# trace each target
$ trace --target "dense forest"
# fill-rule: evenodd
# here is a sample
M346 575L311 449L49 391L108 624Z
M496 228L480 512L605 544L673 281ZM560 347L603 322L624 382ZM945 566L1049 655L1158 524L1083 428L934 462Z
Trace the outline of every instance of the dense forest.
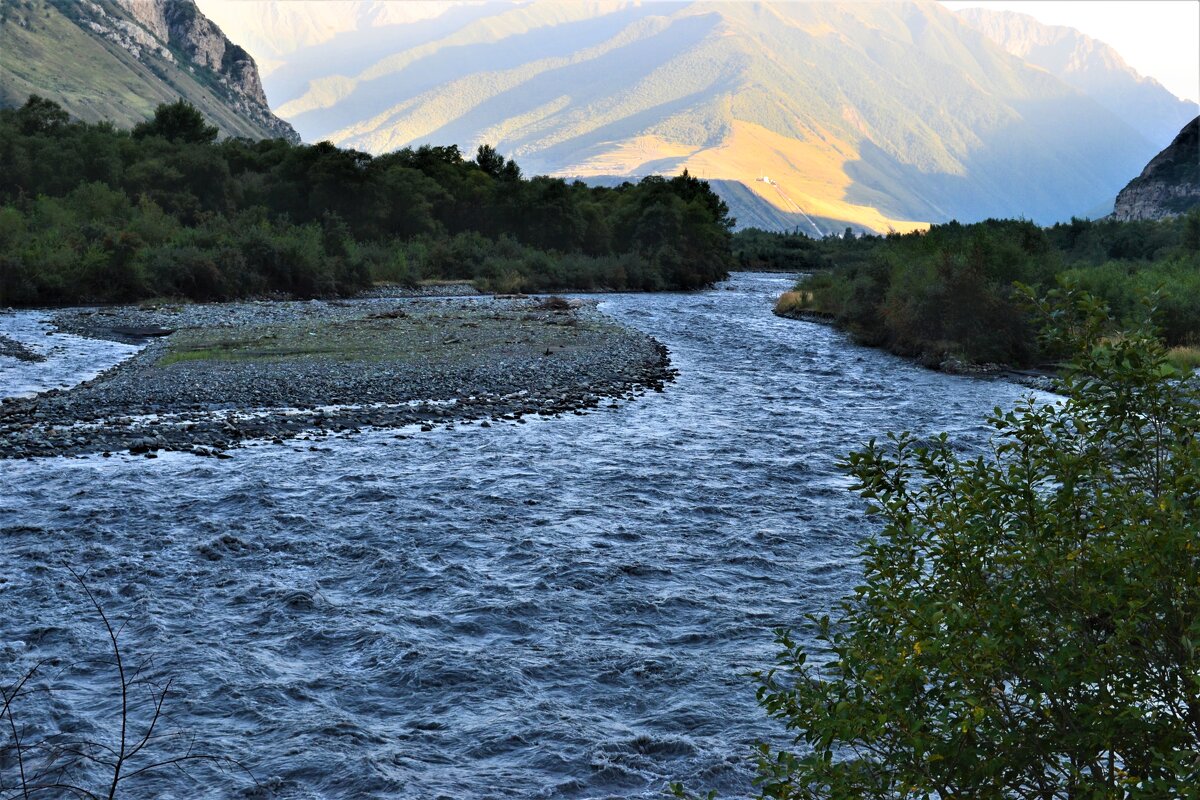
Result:
M971 224L947 223L917 234L810 239L800 235L747 230L735 235L734 252L741 269L786 269L808 273L780 302L776 311L787 315L813 312L831 317L862 342L918 358L932 367L950 361L1028 366L1056 358L1039 343L1020 284L1040 295L1061 283L1072 284L1106 302L1118 323L1135 317L1142 303L1154 297L1161 332L1177 359L1195 359L1200 341L1200 208L1184 216L1156 221L1074 220L1045 228L1021 220L992 220Z
M411 285L426 279L470 280L484 290L696 289L723 278L732 264L729 210L704 182L690 176L654 177L608 189L546 177L524 178L518 166L485 145L469 160L454 146L408 148L376 157L324 143L308 146L277 140L218 139L217 130L184 101L159 107L153 118L129 131L74 121L56 104L33 96L22 108L0 110L0 305L40 305L131 301L155 297L180 297L203 301L275 294L306 297L352 293L379 281Z

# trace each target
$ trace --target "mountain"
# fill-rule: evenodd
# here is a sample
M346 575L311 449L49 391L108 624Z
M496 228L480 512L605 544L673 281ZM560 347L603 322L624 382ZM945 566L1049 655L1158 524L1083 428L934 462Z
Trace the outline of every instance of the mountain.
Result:
M935 2L843 3L642 3L619 0L446 3L345 3L336 32L321 28L331 3L201 0L203 9L248 42L263 42L273 66L265 78L277 109L309 141L323 140L376 153L422 143L492 144L531 172L606 181L685 169L712 182L744 223L839 232L846 224L878 231L916 228L930 222L1021 216L1051 223L1104 205L1159 148L1102 103L1047 71L1018 58Z
M73 116L88 122L106 120L128 128L150 117L158 104L184 98L197 107L226 135L300 140L293 128L270 111L253 57L232 42L188 0L0 0L0 105L16 106L35 93L59 103Z
M1113 216L1119 220L1154 219L1177 215L1200 205L1200 116L1186 124L1169 146L1152 159L1139 176L1131 181L1117 196Z
M203 0L202 6L206 15L217 22L224 31L254 54L264 78L283 66L293 69L298 65L288 56L298 50L321 44L344 34L389 28L388 34L396 34L396 26L444 16L450 6L471 5L460 1L414 0L399 3L392 0L291 0L284 2L248 2L244 0Z
M1142 76L1125 62L1115 49L1070 27L1047 25L1026 14L977 8L958 10L957 16L1010 53L1047 71L1092 98L1126 122L1150 142L1160 144L1170 140L1183 125L1200 111L1195 103L1180 99L1152 78Z

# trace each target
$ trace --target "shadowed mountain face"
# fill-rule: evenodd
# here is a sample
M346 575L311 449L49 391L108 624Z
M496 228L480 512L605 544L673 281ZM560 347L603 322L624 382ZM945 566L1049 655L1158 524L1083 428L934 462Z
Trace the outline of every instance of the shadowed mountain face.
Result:
M828 231L850 224L875 230L906 229L937 221L1016 215L1051 222L1104 205L1158 148L1112 110L1057 77L1016 57L936 3L638 3L603 0L586 3L340 3L337 24L323 23L332 3L201 0L206 11L253 48L259 42L270 69L265 79L278 111L305 137L378 153L421 143L493 144L531 172L591 178L677 172L684 168L713 181L743 223Z
M226 135L299 140L291 126L270 112L254 60L245 50L229 41L218 27L201 14L192 0L0 0L0 106L22 105L33 93L57 102L74 117L88 122L109 121L128 128L149 118L158 104L183 98L194 104Z

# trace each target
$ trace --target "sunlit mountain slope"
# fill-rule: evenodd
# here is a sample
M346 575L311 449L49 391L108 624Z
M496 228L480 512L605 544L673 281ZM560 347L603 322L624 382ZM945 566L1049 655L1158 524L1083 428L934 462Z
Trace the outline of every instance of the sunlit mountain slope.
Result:
M638 3L615 0L565 4L548 0L520 3L407 4L407 19L386 19L379 3L358 3L333 34L310 35L325 7L302 3L201 1L204 8L252 47L269 20L279 31L273 51L261 57L275 65L265 82L278 111L306 138L377 152L423 143L493 144L529 171L571 176L633 176L689 170L714 181L743 217L827 229L847 223L876 230L903 229L934 221L1013 215L1049 222L1085 212L1107 201L1159 149L1114 112L1046 70L1018 58L936 3Z
M227 136L297 138L294 129L270 112L253 58L199 12L192 0L90 0L86 2L52 2L48 0L0 0L0 106L22 105L33 93L57 102L74 117L90 122L107 121L128 128L147 119L158 104L184 98L196 106Z

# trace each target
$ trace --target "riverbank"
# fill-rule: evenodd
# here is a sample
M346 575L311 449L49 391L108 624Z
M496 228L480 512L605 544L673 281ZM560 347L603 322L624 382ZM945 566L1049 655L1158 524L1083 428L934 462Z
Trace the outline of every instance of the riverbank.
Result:
M61 310L52 316L58 330L88 337L147 344L137 355L79 386L0 403L0 458L128 452L152 457L159 450L218 456L248 440L306 441L365 428L429 430L438 425L521 421L524 416L570 414L661 387L673 377L666 348L652 338L608 319L592 303L523 299L376 299L338 302L267 302Z
M777 311L816 310L828 314L860 343L878 347L942 371L968 374L1051 373L1056 355L1040 338L1040 314L1031 308L1030 298L1046 298L1068 286L1106 305L1114 332L1142 325L1145 315L1144 296L1154 295L1154 323L1176 369L1187 370L1200 357L1188 351L1200 333L1200 308L1194 298L1200 296L1199 243L1187 233L1185 218L1152 222L1080 221L1043 229L1026 220L988 220L980 223L935 225L925 234L853 237L812 241L762 234L755 247L764 252L798 251L790 262L806 274L777 300Z
M8 336L0 335L0 357L6 357L25 362L38 362L44 360L44 356L36 352L21 342L15 340Z
M993 363L976 364L952 355L927 353L913 354L880 347L893 354L913 361L926 368L948 374L1005 380L1040 391L1055 391L1055 374L1052 370L1040 369L1019 369L1009 365ZM804 299L799 291L784 292L774 306L773 314L786 319L819 323L839 329L851 336L859 346L879 347L861 339L839 322L834 314L811 309L804 304L812 299Z

